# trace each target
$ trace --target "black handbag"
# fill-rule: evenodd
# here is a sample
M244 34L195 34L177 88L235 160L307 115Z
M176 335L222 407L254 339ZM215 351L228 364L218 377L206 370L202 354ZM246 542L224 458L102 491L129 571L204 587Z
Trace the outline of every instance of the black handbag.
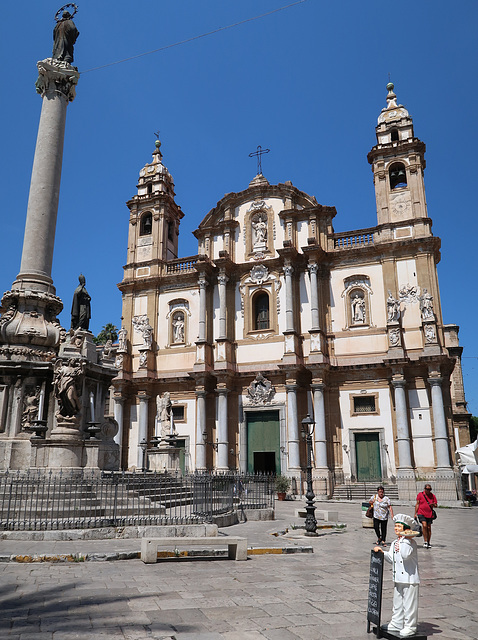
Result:
M437 518L437 514L434 509L430 502L428 500L424 492L423 494L425 499L430 507L432 514L432 518L430 519L434 520Z

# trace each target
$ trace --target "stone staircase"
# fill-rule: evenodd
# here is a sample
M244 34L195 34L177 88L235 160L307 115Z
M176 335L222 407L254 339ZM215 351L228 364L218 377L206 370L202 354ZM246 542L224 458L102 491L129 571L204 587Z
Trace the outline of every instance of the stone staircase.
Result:
M360 482L339 484L335 485L333 496L333 499L341 500L368 501L372 495L376 494L377 486L381 485L379 481L369 481L367 482ZM390 484L383 482L381 483L385 491L385 495L389 497L392 502L397 501L399 496L398 491L398 486L394 484Z

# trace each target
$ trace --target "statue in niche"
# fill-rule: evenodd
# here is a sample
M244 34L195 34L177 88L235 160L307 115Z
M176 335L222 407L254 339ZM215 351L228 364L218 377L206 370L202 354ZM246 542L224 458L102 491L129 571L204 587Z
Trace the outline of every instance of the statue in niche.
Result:
M387 318L389 322L393 322L398 320L400 315L400 304L398 300L393 297L391 292L389 289L388 293L387 304Z
M57 22L54 28L53 35L54 42L53 47L52 58L70 64L74 61L74 45L79 35L79 33L72 19L77 9L75 4L65 6L73 6L75 10L73 15L67 11L63 11L61 18L58 17L59 11L55 17Z
M421 312L422 320L434 320L433 303L433 297L428 292L426 288L424 288L423 293L420 297L420 308Z
M78 395L77 387L84 372L84 363L71 357L67 362L59 359L55 363L53 384L55 395L58 401L59 407L59 414L63 417L74 417L81 409L79 393Z
M173 343L184 343L185 339L185 328L184 315L182 312L175 315L172 322L173 330Z
M118 332L118 352L126 352L127 350L127 345L126 338L128 333L127 329L123 328L121 328Z
M79 285L75 290L73 297L71 312L71 329L83 329L88 331L89 327L89 323L91 316L91 304L90 306L91 299L85 287L86 281L84 275L80 274L79 279Z
M253 238L253 246L260 245L262 246L266 244L267 238L267 218L264 214L260 214L260 213L252 218Z
M24 407L21 419L22 430L27 430L31 427L34 421L37 420L41 388L40 386L36 386L36 388L31 388L27 390L23 400Z
M159 424L160 428L160 433L161 437L169 435L171 431L171 424L172 406L169 392L165 392L162 396L158 395L156 399L157 407L157 411L156 418Z
M352 313L352 319L354 324L361 324L365 323L365 302L364 298L356 294L351 301Z

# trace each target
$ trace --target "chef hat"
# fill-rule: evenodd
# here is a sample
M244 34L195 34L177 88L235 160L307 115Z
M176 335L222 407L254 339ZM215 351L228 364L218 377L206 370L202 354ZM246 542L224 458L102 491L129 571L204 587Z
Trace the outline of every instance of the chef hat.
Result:
M394 523L400 523L413 530L418 530L419 528L416 521L410 516L405 514L399 514L395 515L393 519Z

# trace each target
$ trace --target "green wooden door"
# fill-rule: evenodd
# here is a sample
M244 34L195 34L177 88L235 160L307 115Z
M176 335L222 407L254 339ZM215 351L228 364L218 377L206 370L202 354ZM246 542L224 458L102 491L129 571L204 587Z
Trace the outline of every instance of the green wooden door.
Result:
M255 412L247 412L247 432L248 472L254 473L263 472L280 473L280 436L279 415L279 411L259 411Z
M361 434L357 433L355 435L356 460L357 466L357 481L376 480L381 480L381 465L380 456L379 433L365 433Z

